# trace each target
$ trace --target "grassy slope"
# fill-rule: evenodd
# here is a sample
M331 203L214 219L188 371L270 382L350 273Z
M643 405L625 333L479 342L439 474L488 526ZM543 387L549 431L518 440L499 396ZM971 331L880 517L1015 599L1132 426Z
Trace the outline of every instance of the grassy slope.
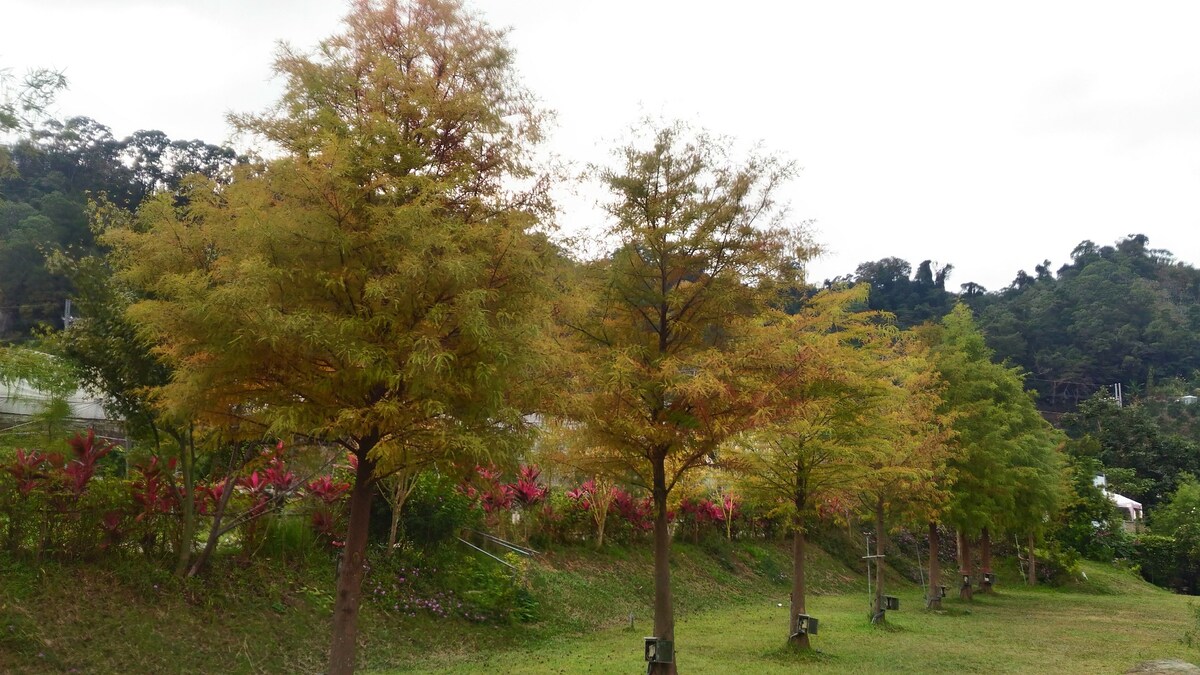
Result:
M805 672L826 673L877 672L978 673L1121 673L1140 661L1169 657L1195 661L1200 652L1183 644L1184 634L1197 628L1188 600L1148 586L1124 572L1089 564L1089 582L1073 589L1026 589L1013 585L1017 579L1001 577L1001 592L966 603L951 599L940 614L922 611L921 589L910 586L899 589L902 611L889 613L889 630L868 625L865 589L814 598L809 611L823 620L813 645L822 653L807 657L790 654L781 649L787 624L786 591L778 597L784 608L769 600L743 602L684 618L677 626L677 651L681 668L690 673L793 673L802 661ZM637 672L644 667L637 652L643 631L614 628L577 639L484 655L469 662L430 664L423 672L489 673L588 673Z
M86 566L0 561L0 672L321 672L326 647L333 569L327 557L246 567L225 559L209 581L180 583L161 571L162 564L133 559ZM823 620L815 645L826 653L809 665L819 672L877 670L941 672L1120 672L1139 660L1172 656L1193 660L1200 656L1179 641L1194 626L1186 599L1153 589L1122 573L1089 567L1093 581L1074 591L1018 590L1015 579L1001 577L1003 592L967 607L952 601L949 612L935 616L919 610L921 589L893 579L905 611L889 614L896 631L879 631L866 626L866 594L862 578L817 550L810 575L815 590L809 610ZM602 555L576 550L547 554L532 574L540 619L532 624L493 626L397 616L368 604L362 615L363 661L369 669L381 672L641 672L640 637L650 632L650 558L645 550L615 549ZM747 544L728 551L678 544L673 571L681 664L687 672L782 672L796 669L794 658L779 653L787 623L787 551L774 545Z

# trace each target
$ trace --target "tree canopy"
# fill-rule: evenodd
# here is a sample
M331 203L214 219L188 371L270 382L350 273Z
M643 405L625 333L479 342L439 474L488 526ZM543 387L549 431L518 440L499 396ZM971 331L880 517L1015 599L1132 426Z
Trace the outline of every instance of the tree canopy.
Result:
M426 0L410 3L359 1L346 19L343 31L323 42L314 55L283 48L275 65L286 86L278 106L264 113L235 116L235 125L280 147L280 158L236 168L228 185L197 177L184 184L181 200L163 193L142 204L131 227L111 230L105 237L123 279L143 294L128 314L176 373L160 390L162 404L217 425L242 424L269 434L298 433L340 444L357 458L357 478L351 499L351 520L337 598L331 672L347 672L354 664L354 636L373 480L391 470L409 446L442 453L465 448L484 455L507 431L523 427L523 409L512 395L539 365L532 345L547 314L542 309L550 291L541 270L553 249L536 230L545 202L541 183L529 183L528 152L540 137L540 117L527 92L517 83L503 35L468 13L456 1Z
M782 399L779 379L794 376L796 368L787 364L789 355L776 348L787 329L786 316L771 308L796 281L796 260L806 254L798 231L788 227L775 200L777 187L792 174L792 165L768 156L753 156L739 163L728 157L721 141L676 125L648 130L641 142L622 149L616 167L600 172L612 195L607 233L617 246L609 257L585 266L577 297L560 310L566 338L578 361L568 377L560 414L576 423L591 445L604 450L612 470L634 478L650 490L655 505L655 636L673 641L674 627L668 572L667 497L684 474L711 461L719 446L734 435L767 421Z

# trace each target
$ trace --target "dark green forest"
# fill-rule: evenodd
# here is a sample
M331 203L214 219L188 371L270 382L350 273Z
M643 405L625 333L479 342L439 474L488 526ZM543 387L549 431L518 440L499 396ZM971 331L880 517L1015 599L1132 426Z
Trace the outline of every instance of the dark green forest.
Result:
M1135 234L1106 247L1084 240L1070 254L1070 261L1052 273L1049 259L1035 266L1035 275L1019 270L1010 286L992 292L972 282L961 284L958 294L946 289L951 266L933 270L929 260L919 264L914 275L909 262L894 258L860 264L854 275L836 281L871 284L870 308L892 312L903 327L941 319L959 300L971 307L996 355L1025 370L1027 386L1038 391L1040 405L1048 412L1070 411L1097 392L1120 382L1127 397L1153 392L1180 395L1193 386L1200 357L1200 270L1175 258L1172 252L1150 248L1148 236Z
M96 244L89 226L88 200L102 195L119 207L133 211L149 195L161 190L176 190L186 176L197 173L218 178L238 160L233 150L197 140L172 140L160 131L138 131L124 139L116 139L108 127L90 118L76 117L63 121L51 120L25 133L14 143L0 149L0 204L0 341L19 342L30 340L40 324L62 328L65 301L72 296L71 283L48 263L52 251L64 251L74 257L95 252Z

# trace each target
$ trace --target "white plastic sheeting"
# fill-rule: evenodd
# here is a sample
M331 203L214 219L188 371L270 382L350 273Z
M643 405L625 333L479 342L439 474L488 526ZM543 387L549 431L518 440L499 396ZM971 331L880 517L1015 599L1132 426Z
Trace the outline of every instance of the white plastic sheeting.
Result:
M39 414L53 397L49 394L34 387L22 379L10 385L0 384L0 414L27 416ZM100 397L81 388L67 398L72 418L84 420L106 420L115 419L107 414Z

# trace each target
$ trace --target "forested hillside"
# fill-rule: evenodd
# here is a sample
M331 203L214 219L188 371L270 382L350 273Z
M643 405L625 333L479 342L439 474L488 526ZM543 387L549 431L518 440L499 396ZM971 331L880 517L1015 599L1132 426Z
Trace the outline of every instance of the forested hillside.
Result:
M2 151L5 160L0 175L0 341L22 341L29 338L39 323L61 328L65 300L71 297L73 289L66 276L51 269L47 259L51 251L70 251L73 257L97 251L87 212L89 200L102 194L119 207L134 211L147 196L159 190L176 190L185 176L195 173L218 177L237 161L234 151L198 140L172 140L160 131L138 131L123 139L116 139L108 127L84 116L61 121L49 120L26 133Z
M910 263L894 258L861 264L854 275L841 281L871 284L870 308L892 312L903 327L941 318L960 299L974 310L988 343L998 356L1027 372L1027 386L1038 391L1040 408L1054 412L1070 411L1095 393L1120 382L1127 399L1154 391L1164 395L1181 395L1197 385L1195 374L1200 365L1200 270L1164 250L1149 248L1149 237L1136 233L1108 247L1082 241L1070 254L1070 262L1053 271L1049 259L1036 266L1033 276L1021 269L1010 286L991 292L972 282L962 283L958 295L946 289L951 266L933 270L930 261L921 262L912 278Z

